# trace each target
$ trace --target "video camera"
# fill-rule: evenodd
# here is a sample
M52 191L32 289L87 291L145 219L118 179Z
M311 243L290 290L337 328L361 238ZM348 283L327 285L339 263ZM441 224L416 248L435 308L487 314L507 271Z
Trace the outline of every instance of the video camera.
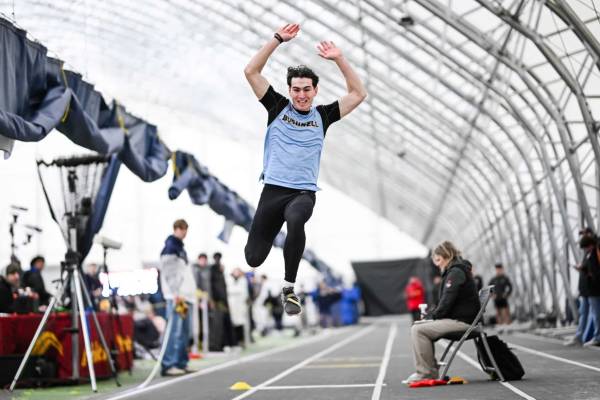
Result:
M121 248L122 247L122 243L105 237L103 236L96 235L94 239L94 243L99 244L103 247L109 249L113 249L117 250Z

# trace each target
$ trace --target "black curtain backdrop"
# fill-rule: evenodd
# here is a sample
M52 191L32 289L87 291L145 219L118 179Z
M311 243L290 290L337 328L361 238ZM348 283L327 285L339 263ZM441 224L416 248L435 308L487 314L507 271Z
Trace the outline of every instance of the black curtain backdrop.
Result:
M352 266L355 272L358 283L361 289L365 308L365 316L377 316L389 314L402 314L407 312L406 303L404 297L404 289L410 277L415 276L421 279L427 294L427 299L431 299L432 279L435 268L429 258L414 258L398 260L382 261L352 262Z

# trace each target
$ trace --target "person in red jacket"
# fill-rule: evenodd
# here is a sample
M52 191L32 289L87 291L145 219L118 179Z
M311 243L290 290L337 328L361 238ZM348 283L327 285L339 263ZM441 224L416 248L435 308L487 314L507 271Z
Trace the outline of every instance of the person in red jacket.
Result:
M425 303L425 291L423 286L419 278L414 276L409 279L408 285L405 288L404 295L409 312L411 313L413 322L420 319L420 313L419 304Z

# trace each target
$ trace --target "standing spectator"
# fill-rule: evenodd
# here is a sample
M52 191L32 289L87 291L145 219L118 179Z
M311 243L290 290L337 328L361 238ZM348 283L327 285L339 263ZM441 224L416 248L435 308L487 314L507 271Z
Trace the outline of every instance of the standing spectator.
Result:
M480 275L476 274L474 274L474 268L472 268L473 278L475 282L477 291L479 292L483 287L483 279Z
M41 273L45 266L45 261L44 257L38 255L31 260L30 269L24 272L21 286L25 288L29 287L37 296L40 311L44 311L49 302L51 295L46 291L44 281Z
M214 303L214 311L212 314L211 325L209 331L213 333L210 336L210 351L222 351L225 347L229 347L233 345L233 328L231 322L227 293L227 286L224 274L224 267L221 262L222 254L218 252L213 254L213 263L210 268L211 288L211 292Z
M321 281L316 292L316 302L318 307L320 318L320 325L324 328L333 327L335 320L332 309L335 303L337 303L341 298L341 292L328 286L325 281Z
M264 301L265 306L270 309L270 312L273 319L276 331L282 331L283 327L283 322L282 324L284 308L281 301L279 296L275 295L268 289L268 294Z
M411 314L413 322L419 320L420 320L420 312L419 305L425 303L425 291L423 285L418 277L413 276L409 280L404 292L404 297L406 301L407 309Z
M510 279L505 274L503 266L500 262L495 265L496 274L497 275L490 280L489 285L494 285L494 303L496 310L496 319L497 324L510 324L511 322L510 310L508 302L508 298L512 292L512 285Z
M247 282L249 298L248 301L248 309L250 329L250 334L249 339L250 343L254 343L254 337L253 333L256 329L256 324L254 316L254 309L253 305L259 293L257 289L258 276L253 272L255 271L245 272L245 275Z
M589 316L588 329L591 339L585 342L583 346L600 346L600 258L598 257L600 252L600 247L596 239L596 245L592 254L589 259L587 264L588 268L589 284L590 294L588 298L589 304ZM583 337L587 339L587 334Z
M578 284L579 294L579 318L578 327L575 336L564 344L568 346L580 346L585 342L586 336L586 329L589 323L594 320L598 324L598 303L600 299L597 286L598 284L594 285L595 281L594 277L598 278L598 259L596 250L597 242L597 238L591 229L587 228L580 231L579 247L584 251L583 261L575 267L579 273L579 280ZM599 342L600 337L596 334L586 345L594 345Z
M244 273L240 268L235 268L231 274L231 278L227 285L228 301L230 308L230 313L234 334L233 346L244 345L244 328L249 322L249 311L248 307L249 301L248 283Z
M194 371L188 367L188 352L187 348L191 321L191 307L195 294L194 278L187 257L183 241L187 234L188 228L187 221L178 218L173 225L173 234L166 239L161 255L159 266L162 291L167 303L167 316L172 319L171 330L161 368L161 375L166 376L175 376Z
M193 269L197 293L200 302L198 304L199 322L199 331L200 343L203 343L204 332L203 315L206 311L208 317L209 310L214 306L211 293L211 273L207 255L204 253L200 253L197 259L197 263L193 264ZM204 351L208 351L208 349L203 349Z
M269 293L267 286L267 276L264 274L256 277L254 288L254 293L253 314L256 325L256 329L262 336L266 336L268 332L270 319L269 316L269 311L265 306Z
M97 310L99 301L102 295L102 285L98 277L97 264L92 263L87 266L87 270L83 275L83 279L89 295L94 305L94 309Z
M17 264L11 263L6 267L5 276L0 276L0 313L11 313L15 312L15 304L18 293L18 289L20 281L20 276L19 274L20 268Z
M224 267L221 262L222 257L221 253L217 252L213 254L213 263L210 267L210 284L212 296L215 303L220 303L220 305L228 308L227 295L227 286L224 274Z
M211 274L210 267L208 263L208 259L206 253L201 253L198 255L197 262L193 266L194 275L197 291L198 289L201 298L211 298Z

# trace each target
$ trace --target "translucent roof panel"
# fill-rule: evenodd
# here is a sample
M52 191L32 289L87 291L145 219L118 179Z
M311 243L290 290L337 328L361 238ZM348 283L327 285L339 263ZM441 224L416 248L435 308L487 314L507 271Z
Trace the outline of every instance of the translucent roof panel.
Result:
M208 121L235 140L261 141L263 132L249 129L246 116L248 88L241 73L244 65L277 27L289 21L303 25L298 38L279 49L264 71L277 91L287 92L284 77L288 65L313 65L320 76L320 102L336 101L347 89L336 65L319 60L314 47L321 40L332 40L339 45L368 88L368 101L334 127L323 156L321 177L429 246L449 237L464 246L475 263L486 265L502 260L526 278L531 272L550 280L552 275L568 286L564 268L578 258L577 231L582 224L597 228L600 154L598 135L600 124L600 0L513 1L509 0L360 0L349 2L330 0L241 1L237 0L105 1L0 1L0 13L17 23L107 95L121 100L140 115L157 107L171 110L174 116L195 121ZM185 145L189 139L167 132L164 138L169 143ZM227 110L236 109L234 119Z

